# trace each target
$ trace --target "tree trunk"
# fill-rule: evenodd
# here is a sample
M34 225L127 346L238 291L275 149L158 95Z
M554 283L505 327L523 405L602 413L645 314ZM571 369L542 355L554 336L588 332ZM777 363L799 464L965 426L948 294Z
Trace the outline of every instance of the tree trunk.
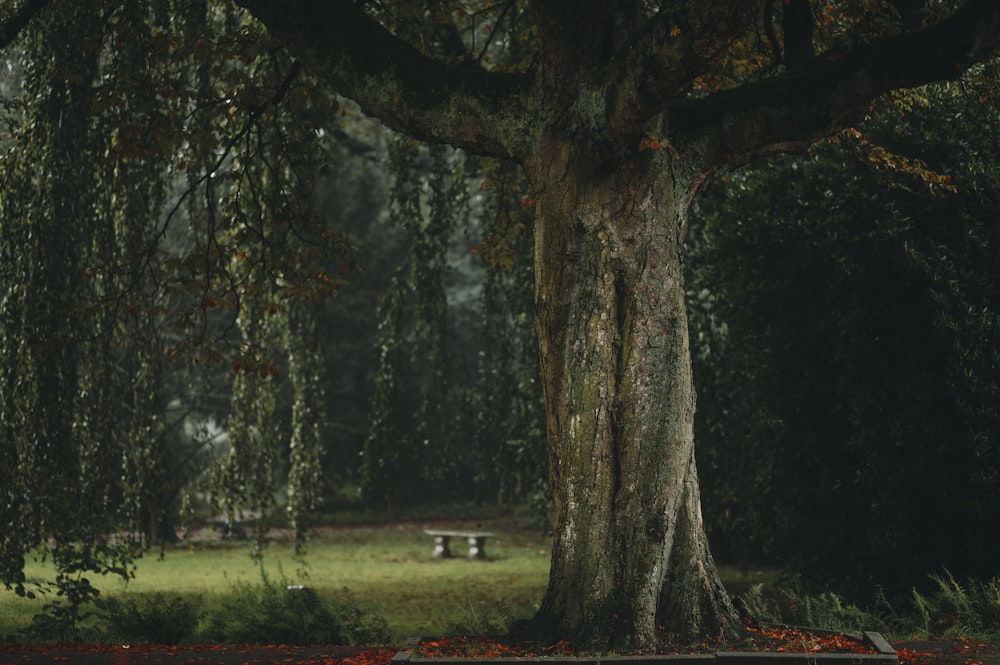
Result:
M663 632L687 640L736 636L741 623L718 577L703 529L693 441L694 396L683 285L681 251L688 198L694 186L667 151L645 151L609 169L595 151L552 138L542 142L531 174L537 191L536 246L536 313L547 414L555 536L549 585L534 628L572 638L576 645L588 648L648 646Z

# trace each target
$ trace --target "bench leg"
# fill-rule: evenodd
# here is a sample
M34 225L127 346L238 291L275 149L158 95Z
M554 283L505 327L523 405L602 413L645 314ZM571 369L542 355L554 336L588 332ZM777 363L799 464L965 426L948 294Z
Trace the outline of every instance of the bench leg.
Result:
M445 558L451 557L451 553L449 545L450 536L442 536L434 536L435 546L433 554L434 557Z
M479 537L468 537L469 551L468 557L474 559L486 559L485 548L486 537L483 536Z

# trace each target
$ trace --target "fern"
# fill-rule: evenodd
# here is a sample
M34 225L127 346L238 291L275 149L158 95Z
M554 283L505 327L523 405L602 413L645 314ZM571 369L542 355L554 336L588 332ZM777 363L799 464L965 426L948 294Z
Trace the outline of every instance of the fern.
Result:
M160 593L150 597L141 594L135 598L120 599L112 597L106 600L102 617L107 623L106 636L116 642L125 642L165 644L172 645L180 643L192 637L196 630L201 616L197 603L188 602L179 597L169 598Z
M922 638L928 638L931 634L931 630L933 607L930 601L922 595L915 587L912 591L912 597L917 613L915 621L915 628L918 636Z
M740 597L748 614L763 622L792 624L821 629L844 631L876 630L888 635L925 638L933 637L952 638L972 637L988 640L1000 639L1000 577L984 582L972 580L961 583L946 570L943 575L930 575L934 587L928 593L912 588L909 603L896 604L903 610L897 610L881 589L877 590L869 607L862 607L846 601L836 593L829 591L817 594L805 594L796 582L771 589L757 583Z

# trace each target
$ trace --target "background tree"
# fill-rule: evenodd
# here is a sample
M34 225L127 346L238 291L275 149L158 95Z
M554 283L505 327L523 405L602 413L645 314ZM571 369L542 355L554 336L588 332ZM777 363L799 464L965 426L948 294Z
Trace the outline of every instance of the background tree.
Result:
M906 592L943 566L957 576L992 576L991 541L981 525L995 522L1000 473L997 439L997 293L997 171L1000 164L996 61L991 61L954 83L889 96L858 130L845 131L803 156L775 158L733 174L695 205L691 250L700 404L698 427L714 546L726 554L780 561L812 580L869 599L876 584L889 593ZM927 535L927 524L947 524L953 547Z

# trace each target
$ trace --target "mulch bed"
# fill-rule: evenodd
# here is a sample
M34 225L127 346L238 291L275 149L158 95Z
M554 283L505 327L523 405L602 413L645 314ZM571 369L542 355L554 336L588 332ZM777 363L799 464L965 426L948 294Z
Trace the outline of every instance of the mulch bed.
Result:
M1000 643L965 639L966 640L924 640L898 641L891 643L897 652L901 665L1000 665Z
M177 647L146 645L123 646L119 645L36 645L0 644L0 665L53 665L63 663L87 665L389 665L397 651L395 647L286 646L193 646ZM902 665L1000 665L1000 643L971 640L915 640L892 642ZM461 641L430 640L426 647L429 653L444 655L449 652L457 653ZM523 657L533 655L562 655L568 652L568 645L558 644L547 648L525 650ZM522 647L494 642L480 644L482 657L501 649L508 650ZM815 644L807 643L810 650ZM515 655L507 650L506 655Z
M620 653L615 655L680 655L711 654L722 651L796 653L857 654L876 655L877 651L857 637L830 631L817 631L781 626L748 626L748 636L738 643L728 644L710 643L692 644L679 644L665 639L649 651ZM447 637L422 640L412 653L417 659L426 658L432 659L468 657L482 658L499 657L528 658L546 656L570 656L583 654L575 653L567 642L552 644L527 644L502 638L476 637Z

